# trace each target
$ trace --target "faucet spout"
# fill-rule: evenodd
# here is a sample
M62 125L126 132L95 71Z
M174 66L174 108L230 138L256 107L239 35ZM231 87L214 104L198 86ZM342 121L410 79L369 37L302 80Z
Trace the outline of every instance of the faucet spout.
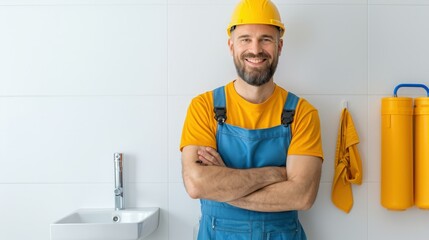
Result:
M123 185L123 162L122 153L114 153L114 166L115 186L114 192L115 194L115 210L119 210L124 209Z

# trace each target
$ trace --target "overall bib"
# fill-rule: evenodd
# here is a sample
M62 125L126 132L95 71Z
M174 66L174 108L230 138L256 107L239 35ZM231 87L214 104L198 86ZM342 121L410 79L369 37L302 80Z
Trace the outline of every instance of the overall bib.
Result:
M216 138L218 151L227 166L231 168L242 169L263 167L266 166L286 166L286 159L291 137L290 123L292 123L295 110L299 98L289 92L284 107L283 113L281 117L281 125L269 128L251 130L242 128L225 123L226 117L226 104L224 86L214 90L213 94L216 118L218 122ZM202 214L198 236L198 240L306 240L306 236L298 219L298 215L297 211L276 212L260 212L243 209L235 207L226 203L201 199L201 210Z

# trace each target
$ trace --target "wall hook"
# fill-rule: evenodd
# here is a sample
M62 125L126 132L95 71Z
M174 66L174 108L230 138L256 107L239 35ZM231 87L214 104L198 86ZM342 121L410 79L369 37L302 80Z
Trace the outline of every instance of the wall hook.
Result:
M346 100L342 100L342 107L348 109L348 101Z

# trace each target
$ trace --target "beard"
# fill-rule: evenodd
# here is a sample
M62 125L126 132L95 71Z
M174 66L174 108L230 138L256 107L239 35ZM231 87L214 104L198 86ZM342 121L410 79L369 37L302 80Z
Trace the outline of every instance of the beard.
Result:
M270 81L274 74L278 63L278 56L274 56L272 64L269 63L270 56L263 52L256 55L252 53L247 53L243 54L239 57L234 56L234 62L238 76L242 79L247 83L253 86L260 86ZM266 65L261 68L256 68L246 69L246 65L244 63L246 58L256 58L265 59Z

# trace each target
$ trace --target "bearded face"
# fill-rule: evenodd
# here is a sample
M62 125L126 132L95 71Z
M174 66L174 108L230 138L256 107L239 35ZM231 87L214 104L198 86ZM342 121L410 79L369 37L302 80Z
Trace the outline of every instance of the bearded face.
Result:
M263 52L257 54L249 53L245 52L239 56L234 55L234 62L238 76L242 79L249 84L253 86L260 86L270 81L275 73L278 62L278 55L271 57L267 53ZM254 66L250 66L246 63L256 64L261 65L258 67Z
M240 25L235 28L229 41L230 51L231 51L238 76L247 83L253 86L260 86L265 84L271 80L277 67L279 57L283 43L279 36L279 30L273 26L258 24L253 25Z

